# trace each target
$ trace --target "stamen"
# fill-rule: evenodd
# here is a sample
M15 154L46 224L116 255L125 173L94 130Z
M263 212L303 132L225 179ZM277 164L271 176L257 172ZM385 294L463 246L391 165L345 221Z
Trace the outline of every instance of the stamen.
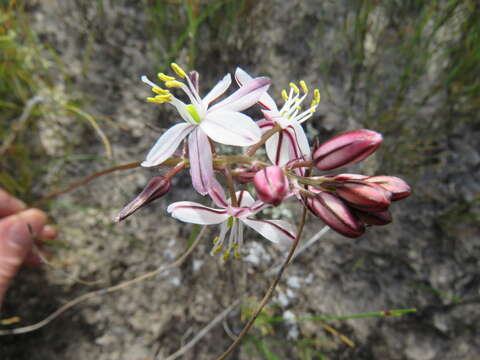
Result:
M295 94L299 94L300 91L298 87L292 82L289 85L293 90L295 93Z
M301 80L299 83L304 93L308 93L308 88L305 82L306 81Z
M179 81L175 80L170 80L172 81L167 81L165 82L165 86L169 88L181 88L185 85Z
M224 262L228 261L228 260L230 256L230 249L228 249L223 253L222 257Z
M158 73L157 75L160 80L165 82L170 81L174 81L175 79L175 77L169 76L163 73Z
M177 64L175 63L171 63L171 67L174 72L180 77L182 78L186 78L187 76L186 72Z
M285 89L282 89L281 94L282 97L284 101L287 101L288 99L288 95Z
M147 84L153 88L161 88L158 85L149 80L147 76L143 75L141 78L141 81Z
M171 93L167 95L158 95L154 97L148 97L146 100L153 103L157 103L162 104L170 101L172 97Z
M170 91L168 90L163 89L158 87L154 87L153 89L152 87L152 91L157 94L160 95L166 95L170 94Z
M320 93L318 89L315 89L314 92L314 99L317 105L318 103L319 105L321 98Z

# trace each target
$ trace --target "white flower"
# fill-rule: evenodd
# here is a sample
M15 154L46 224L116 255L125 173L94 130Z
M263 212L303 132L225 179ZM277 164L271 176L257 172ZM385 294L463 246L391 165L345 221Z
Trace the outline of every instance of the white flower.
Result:
M230 231L224 257L228 257L232 249L238 257L238 250L243 243L243 233L244 229L243 225L250 227L272 242L291 245L296 235L296 231L294 227L286 221L280 220L263 220L251 218L267 205L260 201L255 201L247 191L240 191L236 193L239 206L235 207L228 202L221 186L217 184L210 188L210 195L219 208L212 208L193 202L184 201L171 204L166 210L175 218L185 222L203 225L221 224L220 229L220 235L214 240L215 246L212 251L212 254L220 250L224 245L226 241L226 235Z
M281 94L286 103L279 109L272 98L266 93L262 96L258 102L264 109L263 112L265 119L258 122L262 132L266 132L278 124L282 130L276 133L266 141L266 152L271 162L276 165L282 166L293 160L308 160L311 155L309 143L301 124L313 115L320 100L320 94L317 88L314 91L314 97L308 109L304 111L301 110L301 105L308 93L308 89L304 81L300 81L300 86L304 94L302 95L297 85L290 83L290 90L288 94L284 89ZM240 68L236 68L235 77L240 86L251 81L252 77Z
M248 116L239 112L256 103L261 96L266 92L271 82L269 78L261 77L250 80L232 94L220 102L213 104L227 89L231 83L231 77L228 73L205 97L201 98L198 91L198 72L191 72L187 75L179 66L173 63L172 68L180 78L186 80L186 83L179 81L174 77L161 73L157 75L162 80L167 88L179 88L183 90L191 103L187 104L176 97L168 90L162 88L149 80L146 76L142 76L142 81L148 84L157 95L146 100L156 103L170 103L177 109L184 122L175 125L167 130L158 140L149 152L142 166L149 167L161 164L171 156L185 137L188 136L190 171L194 188L203 195L207 194L209 185L213 176L212 153L208 138L223 144L237 146L249 146L258 142L261 137L261 132L257 124Z

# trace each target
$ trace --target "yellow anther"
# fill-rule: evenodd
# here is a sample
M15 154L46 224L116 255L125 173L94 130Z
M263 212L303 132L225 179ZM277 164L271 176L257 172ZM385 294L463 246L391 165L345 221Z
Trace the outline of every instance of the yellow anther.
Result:
M301 110L301 106L297 105L296 108L296 109L300 111Z
M146 100L153 103L157 103L162 104L171 100L171 95L158 95L154 97L148 97Z
M241 258L241 254L237 249L236 251L235 249L234 254L235 259L239 259Z
M170 81L176 80L175 79L175 77L169 76L163 73L158 73L157 75L160 80L165 82Z
M281 92L281 95L284 101L287 101L288 99L288 95L286 90L284 88Z
M226 250L223 254L222 257L224 262L225 260L225 262L229 259L230 255L230 250Z
M184 85L180 81L174 80L170 81L166 81L165 83L165 86L169 88L180 88Z
M211 254L214 255L216 254L222 249L223 245L224 244L219 244L217 245L212 249Z
M315 89L314 92L314 100L316 104L319 104L321 99L320 93L318 89Z
M213 240L213 244L216 245L218 242L220 238L218 237L220 236L216 236Z
M308 88L305 82L306 81L301 80L299 83L304 93L308 93Z
M169 95L171 91L163 89L157 87L153 87L155 88L152 88L152 91L157 94L160 95Z
M292 88L297 95L300 91L298 87L292 82L289 84L290 88Z
M309 110L310 110L311 113L314 113L316 110L317 106L316 105L312 105L314 106L311 106Z
M172 69L179 77L184 78L187 76L186 72L178 65L175 63L171 63L171 67Z

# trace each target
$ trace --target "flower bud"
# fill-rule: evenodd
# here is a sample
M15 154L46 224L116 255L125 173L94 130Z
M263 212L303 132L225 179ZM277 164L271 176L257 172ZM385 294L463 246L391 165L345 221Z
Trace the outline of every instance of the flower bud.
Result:
M390 204L391 194L379 185L362 181L347 181L338 185L335 190L337 195L346 201L351 206L363 211L374 212L378 212L386 210Z
M375 176L364 180L369 183L373 183L378 185L388 191L392 194L391 199L392 201L396 201L408 197L411 193L411 189L409 185L403 180L397 177L391 176Z
M133 200L127 205L123 208L114 220L117 222L123 220L132 214L137 210L147 204L162 196L168 192L171 186L170 180L162 176L157 176L152 178L141 193Z
M364 159L374 152L379 147L383 140L382 135L374 131L362 129L358 130L350 131L333 138L320 146L313 154L313 160L317 168L324 171L333 169L356 163Z
M360 222L343 201L332 193L320 191L313 188L309 188L310 191L317 193L316 198L307 198L307 208L313 213L320 218L329 226L336 231L345 236L354 238L363 234L365 230L364 225Z
M391 213L387 210L380 212L366 212L354 209L353 211L356 216L364 223L368 225L386 225L392 222L392 218Z
M260 169L256 166L255 165L251 167L249 167L241 166L235 169L235 177L238 183L242 184L246 184L247 183L252 182L255 175Z
M277 166L269 166L257 172L254 177L253 182L260 199L266 203L276 206L280 204L287 194L289 189L289 184L287 176L284 173L281 167Z

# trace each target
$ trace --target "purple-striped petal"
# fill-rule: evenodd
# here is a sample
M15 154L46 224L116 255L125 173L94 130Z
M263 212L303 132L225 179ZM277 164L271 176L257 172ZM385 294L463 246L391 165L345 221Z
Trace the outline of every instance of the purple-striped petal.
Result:
M190 124L186 123L179 123L170 128L160 137L152 148L147 155L146 160L142 162L142 166L146 167L150 167L158 165L162 163L170 157L174 153L178 146L181 142L195 127Z
M188 140L189 148L190 173L192 181L192 184L196 191L203 195L207 194L212 179L214 178L214 174L212 160L212 152L207 135L199 127L193 132L191 133Z
M316 167L320 170L331 170L356 163L364 159L374 152L381 144L383 139L381 134L370 130L362 129L347 132L331 139L319 147L314 153L313 158Z
M218 209L207 207L203 205L193 202L183 201L181 202L176 202L168 206L167 211L175 218L181 221L191 223L202 225L208 225L219 224L227 220L229 216L224 209Z
M258 103L264 108L270 110L278 110L278 109L275 102L271 96L267 93L263 94L258 101ZM253 79L251 76L242 69L238 67L237 68L235 72L235 78L239 86L241 86L245 84L249 81Z
M202 100L202 101L205 105L209 105L209 104L217 99L222 95L223 95L230 85L231 83L231 74L226 74L223 79L217 83L214 87Z
M271 82L270 78L262 77L258 77L248 82L228 97L212 107L210 110L219 110L221 109L227 111L241 111L247 109L253 105L265 94L269 87Z
M210 196L216 205L223 208L227 208L229 205L224 191L222 186L221 185L216 179L217 178L212 178L211 181L210 188L209 186L208 192Z
M223 144L237 146L249 146L257 143L261 138L261 132L257 124L248 116L238 112L228 111L219 111L209 112L204 120L200 124L201 129L213 140Z
M287 222L282 220L263 220L247 218L242 220L245 224L253 229L259 233L264 237L272 242L287 245L291 245L295 239L296 235L296 230L294 226Z

